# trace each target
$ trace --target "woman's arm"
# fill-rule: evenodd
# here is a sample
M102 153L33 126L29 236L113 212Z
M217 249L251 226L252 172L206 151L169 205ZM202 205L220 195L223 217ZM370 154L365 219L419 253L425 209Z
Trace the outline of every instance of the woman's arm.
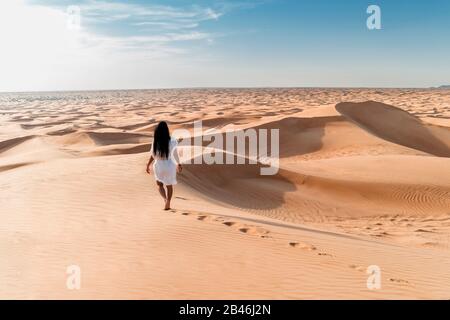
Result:
M152 163L154 160L153 155L151 155L147 164L146 171L149 175L150 173L150 167Z
M178 148L176 145L173 151L173 156L175 163L176 161L177 167L177 171L180 172L182 171L182 165L181 165L178 153Z

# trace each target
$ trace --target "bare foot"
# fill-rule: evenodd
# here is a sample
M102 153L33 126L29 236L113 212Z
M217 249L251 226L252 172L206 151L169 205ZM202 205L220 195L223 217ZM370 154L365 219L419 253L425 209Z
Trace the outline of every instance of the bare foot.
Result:
M164 211L165 210L169 210L170 208L170 201L166 200L165 205Z

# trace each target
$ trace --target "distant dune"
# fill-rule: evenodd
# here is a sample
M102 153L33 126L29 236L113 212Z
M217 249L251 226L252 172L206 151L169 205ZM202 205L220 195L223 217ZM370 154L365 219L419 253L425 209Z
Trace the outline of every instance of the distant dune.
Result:
M446 127L440 127L424 123L418 118L413 116L401 109L385 104L372 101L361 103L339 103L335 108L350 120L375 135L389 141L438 156L446 157L450 157L450 129Z

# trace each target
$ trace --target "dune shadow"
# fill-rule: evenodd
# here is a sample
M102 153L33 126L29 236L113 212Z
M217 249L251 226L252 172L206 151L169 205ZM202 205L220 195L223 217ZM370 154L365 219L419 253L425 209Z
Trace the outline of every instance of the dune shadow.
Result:
M21 144L22 143L32 139L36 137L37 136L31 135L27 136L9 139L2 141L0 141L0 154L3 152L13 148Z
M216 201L237 207L246 209L263 210L269 210L277 208L283 205L284 201L284 194L287 192L292 192L297 189L295 184L291 181L278 174L272 175L261 175L260 169L267 166L260 164L213 164L209 165L204 163L202 164L185 164L183 174L179 176L179 180L185 184L203 195Z

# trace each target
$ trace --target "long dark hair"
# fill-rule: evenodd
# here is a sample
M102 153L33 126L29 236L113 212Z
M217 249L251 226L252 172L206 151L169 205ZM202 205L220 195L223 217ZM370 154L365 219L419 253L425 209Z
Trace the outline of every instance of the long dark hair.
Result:
M169 157L169 143L171 138L170 135L169 129L167 124L165 121L161 121L157 126L155 129L154 133L153 150L154 154L166 159Z

